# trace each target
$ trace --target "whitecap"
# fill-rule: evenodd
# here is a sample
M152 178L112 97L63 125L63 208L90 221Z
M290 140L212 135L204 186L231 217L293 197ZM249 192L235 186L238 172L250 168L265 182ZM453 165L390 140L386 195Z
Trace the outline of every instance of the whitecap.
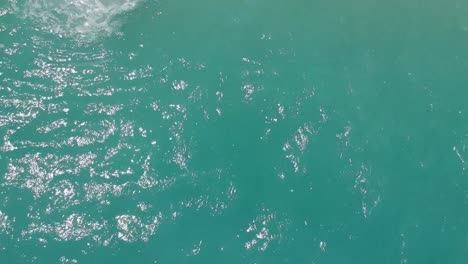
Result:
M120 15L132 10L136 7L140 0L24 0L19 3L13 4L13 9L17 14L25 19L29 20L41 30L55 34L61 37L70 37L85 40L92 40L103 35L108 35L114 32L120 26L122 18Z

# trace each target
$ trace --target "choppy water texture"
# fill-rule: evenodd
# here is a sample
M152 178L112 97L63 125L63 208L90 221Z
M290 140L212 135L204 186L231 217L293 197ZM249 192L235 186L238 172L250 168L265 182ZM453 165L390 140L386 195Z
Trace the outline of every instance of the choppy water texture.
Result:
M245 0L241 1L125 0L2 0L0 10L0 263L445 263L468 263L468 23L468 5L463 1L287 1Z

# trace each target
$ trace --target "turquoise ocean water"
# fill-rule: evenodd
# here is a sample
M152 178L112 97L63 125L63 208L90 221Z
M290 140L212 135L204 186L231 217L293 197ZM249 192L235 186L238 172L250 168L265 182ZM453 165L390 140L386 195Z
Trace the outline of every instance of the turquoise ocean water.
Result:
M343 1L331 0L292 1L241 0L237 1L139 0L0 0L0 263L170 263L274 263L341 264L345 263L468 264L468 5L466 1L372 0Z

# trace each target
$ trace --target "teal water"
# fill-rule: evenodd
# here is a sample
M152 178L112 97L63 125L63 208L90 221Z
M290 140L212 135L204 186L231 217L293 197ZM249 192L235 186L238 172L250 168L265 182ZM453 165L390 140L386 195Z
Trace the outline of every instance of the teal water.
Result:
M1 0L0 5L0 263L391 263L468 263L468 5L465 1L369 0L347 1L289 1L243 0L239 1L129 0Z

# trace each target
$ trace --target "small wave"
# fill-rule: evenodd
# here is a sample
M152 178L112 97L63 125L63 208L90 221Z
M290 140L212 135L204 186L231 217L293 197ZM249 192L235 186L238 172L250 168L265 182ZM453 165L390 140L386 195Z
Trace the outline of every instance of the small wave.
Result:
M62 36L83 39L94 39L98 36L112 34L120 24L119 20L117 16L134 9L141 0L25 0L20 4L14 4L14 8L19 15L31 21L38 26L41 30Z

